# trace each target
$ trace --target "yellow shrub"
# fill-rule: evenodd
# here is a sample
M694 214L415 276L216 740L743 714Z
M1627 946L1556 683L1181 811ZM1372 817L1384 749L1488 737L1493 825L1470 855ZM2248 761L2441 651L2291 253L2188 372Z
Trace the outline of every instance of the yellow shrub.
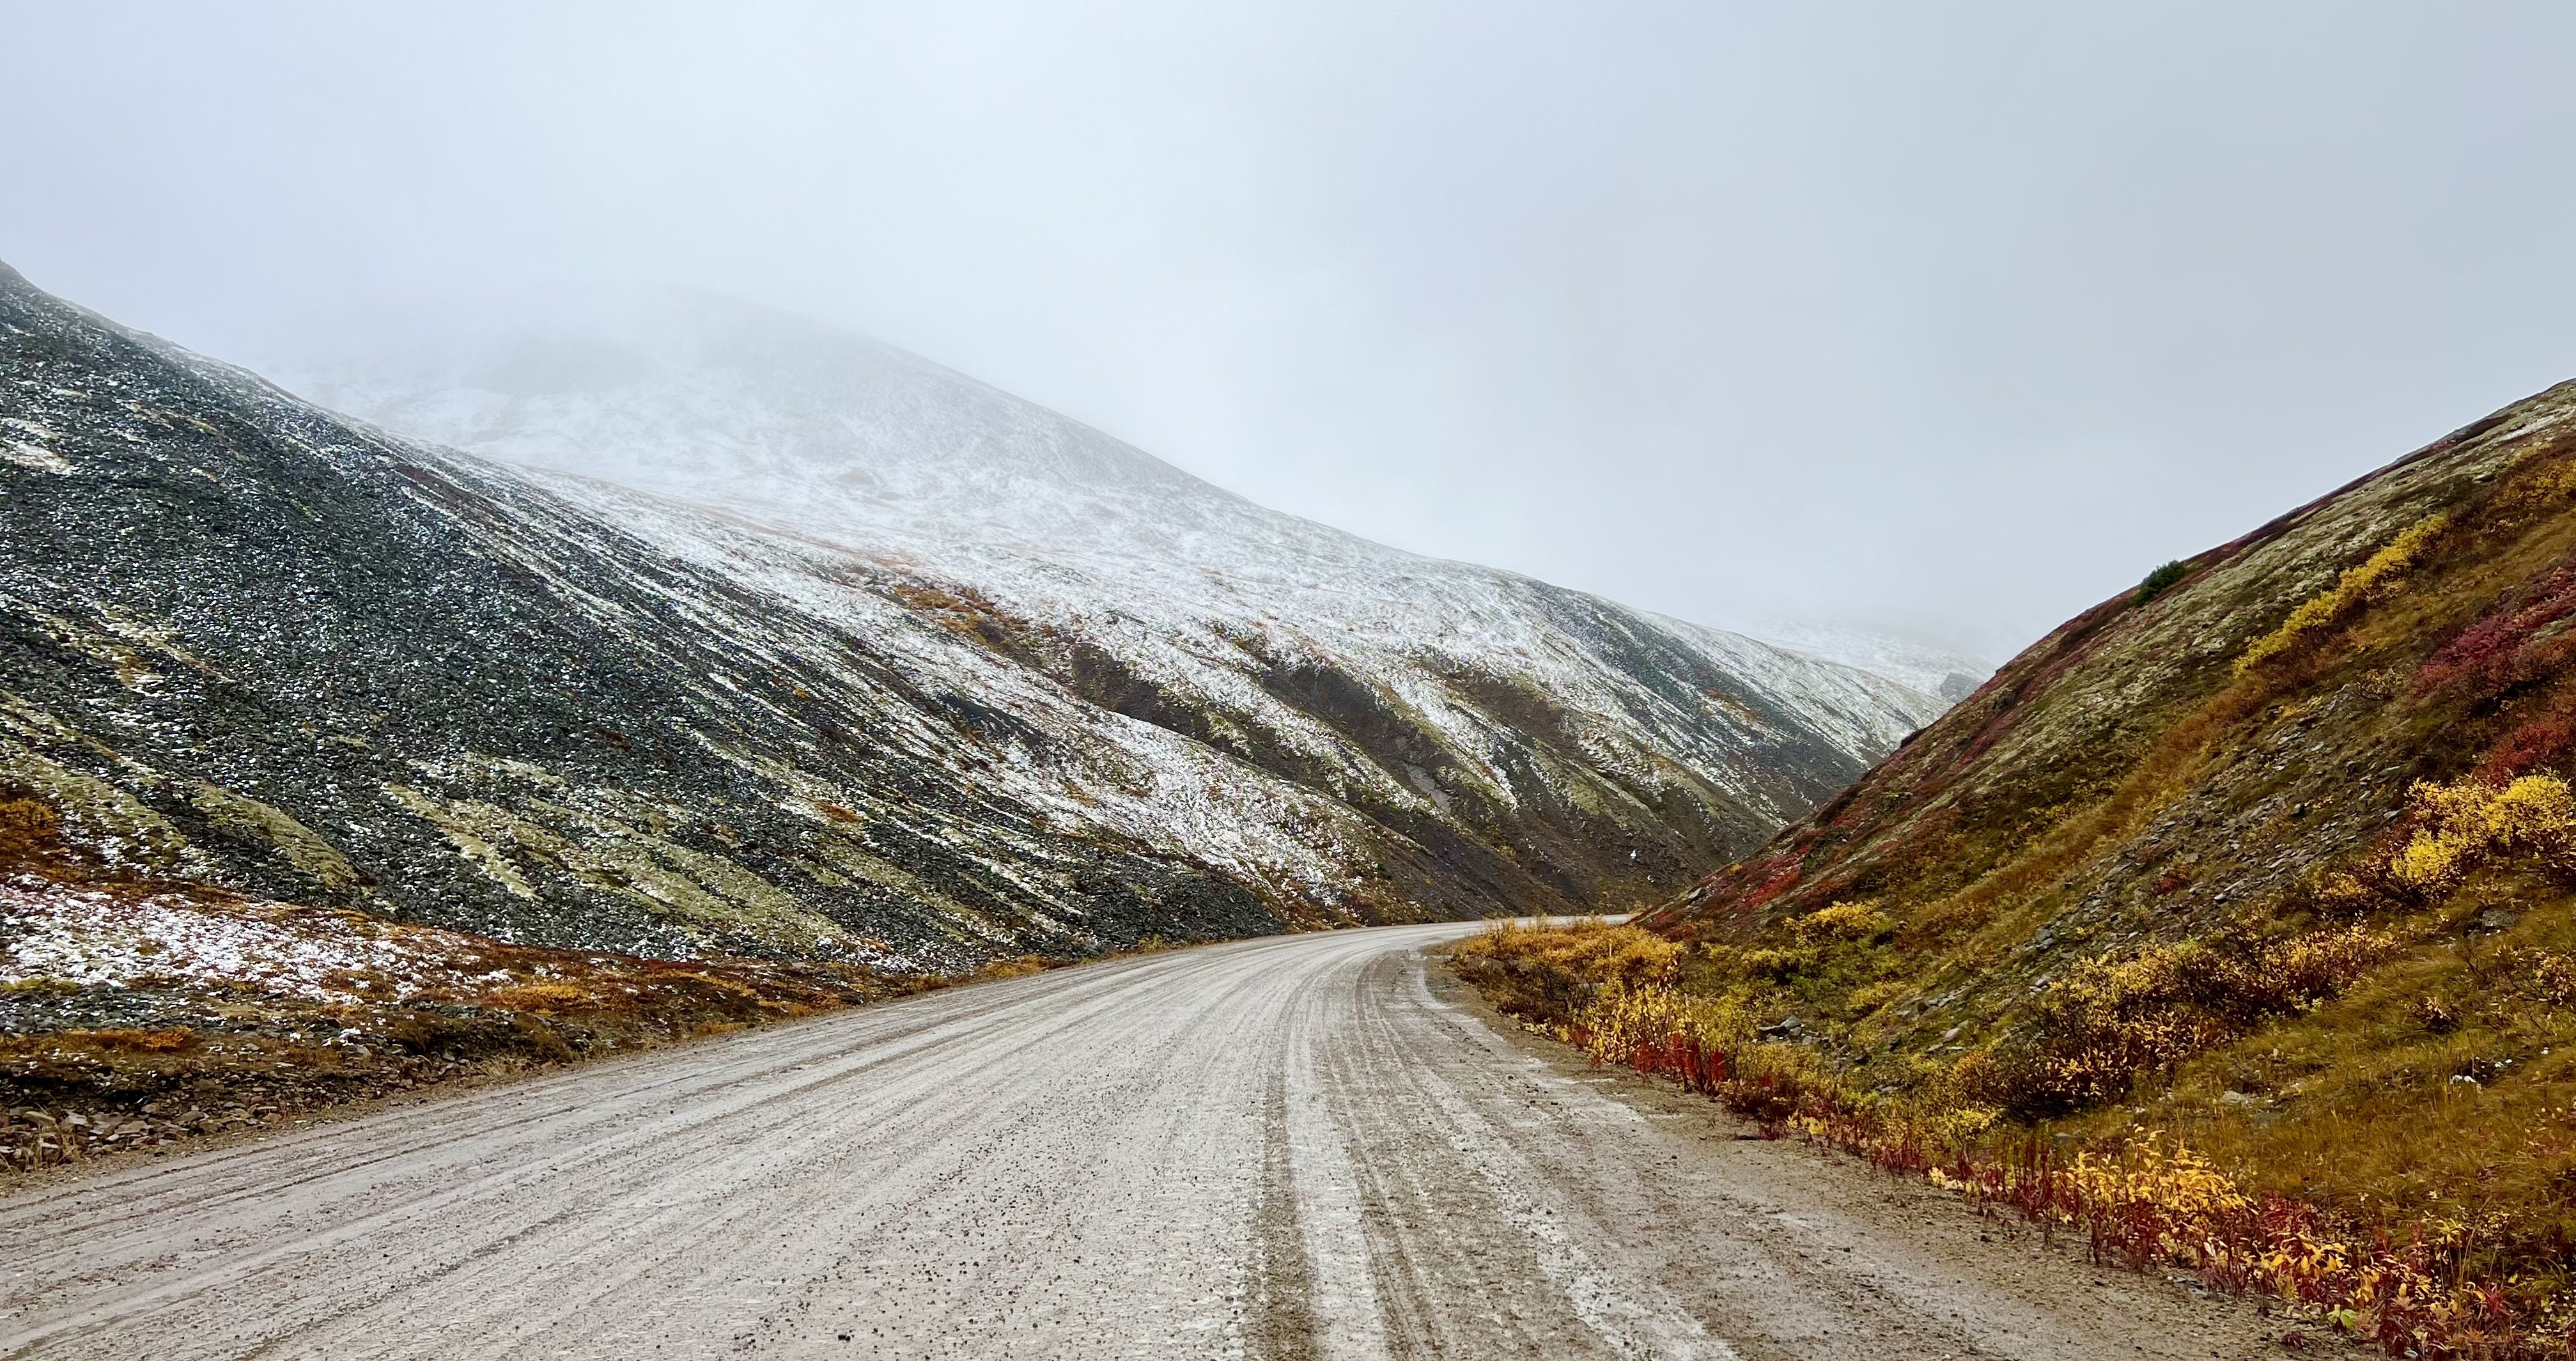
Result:
M0 866L12 866L20 863L41 864L60 858L59 819L51 808L31 800L0 800Z
M1815 969L1822 961L1823 951L1813 947L1792 949L1749 948L1733 951L1731 962L1735 973L1746 979L1780 980Z
M2151 1141L2132 1148L2129 1158L2111 1161L2080 1154L2071 1172L2082 1201L2114 1207L2134 1205L2155 1207L2170 1221L2191 1227L2243 1213L2254 1201L2205 1158L2178 1144L2169 1155ZM2160 1257L2186 1256L2199 1244L2175 1237L2161 1245Z
M2400 948L2390 932L2361 926L2317 930L2286 939L2261 940L2237 931L2144 948L2124 959L2097 958L2077 963L2041 997L2033 1033L1998 1052L1979 1082L1979 1096L2030 1118L2053 1116L2121 1097L2142 1074L2171 1068L2189 1057L2225 1043L2270 1018L2300 1013L2340 994Z
M1838 902L1789 922L1790 929L1800 940L1811 943L1821 943L1868 938L1894 928L1894 922L1871 901Z
M2435 897L2448 893L2480 862L2497 853L2534 852L2555 862L2565 860L2576 843L2576 795L2562 778L2534 773L2500 787L2469 780L2449 785L2420 782L2411 791L2412 808L2420 826L2386 866L2390 877L2419 893Z
M2304 634L2329 624L2350 606L2365 599L2381 598L2396 588L2426 546L2450 523L2448 514L2435 514L2403 531L2364 562L2343 572L2334 586L2297 606L2276 630L2250 645L2234 666L2239 677L2264 660L2288 649Z
M1846 1000L1846 1012L1853 1017L1860 1017L1877 1011L1906 992L1907 988L1903 983L1892 980L1867 985L1853 991Z
M1936 1090L1905 1103L1891 1113L1894 1119L1902 1121L1902 1128L1930 1147L1958 1153L1971 1149L2002 1120L2002 1113L1998 1108L1952 1097L1947 1091Z
M1614 984L1629 988L1669 985L1677 980L1687 948L1644 929L1592 920L1565 926L1527 926L1507 921L1451 947L1453 963L1504 1011L1554 1028L1569 1024L1604 987Z
M1535 926L1506 921L1455 946L1456 956L1492 960L1518 960L1548 966L1597 982L1615 979L1630 984L1671 981L1677 972L1686 947L1642 928L1589 921L1561 927Z
M2544 1002L2557 1006L2576 1004L2576 959L2544 949L2506 950L2499 962L2507 972L2508 984Z
M2499 514L2509 514L2537 508L2565 498L2576 491L2576 461L2560 457L2525 474L2519 470L2530 461L2528 455L2516 462L2517 478L2496 497L2495 508Z
M1633 988L1614 981L1604 986L1574 1022L1594 1058L1607 1063L1632 1063L1646 1046L1666 1046L1678 1040L1712 1051L1738 1044L1751 1033L1752 1019L1735 1003L1652 984Z
M169 1052L187 1047L198 1038L197 1033L188 1026L160 1029L109 1029L84 1032L68 1031L60 1033L63 1040L87 1039L101 1048L137 1052Z

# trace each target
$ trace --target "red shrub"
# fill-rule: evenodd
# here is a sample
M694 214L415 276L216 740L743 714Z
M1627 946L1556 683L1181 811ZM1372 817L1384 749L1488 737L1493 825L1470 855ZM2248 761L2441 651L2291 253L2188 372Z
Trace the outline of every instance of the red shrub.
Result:
M2412 685L2419 696L2460 684L2471 685L2476 698L2488 698L2508 688L2556 672L2576 647L2576 639L2563 632L2545 639L2538 636L2551 625L2576 615L2576 565L2561 565L2520 603L2502 602L2439 649L2419 668Z

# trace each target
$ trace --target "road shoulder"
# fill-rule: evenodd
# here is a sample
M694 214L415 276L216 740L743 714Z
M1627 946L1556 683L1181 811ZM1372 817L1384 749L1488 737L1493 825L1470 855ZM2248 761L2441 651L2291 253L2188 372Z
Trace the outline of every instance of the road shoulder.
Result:
M1701 1157L1699 1168L1676 1168L1676 1177L1711 1176L1734 1192L1779 1205L1784 1218L1836 1223L1865 1236L1881 1254L1936 1261L1965 1287L2013 1297L2101 1341L2100 1355L2134 1355L2141 1333L2161 1338L2165 1355L2276 1359L2295 1354L2280 1341L2294 1326L2256 1302L2217 1295L2186 1276L2141 1273L2090 1263L2080 1234L2045 1233L2006 1208L1978 1206L1920 1179L1880 1173L1850 1155L1796 1138L1768 1139L1717 1103L1625 1068L1593 1065L1580 1051L1502 1014L1435 954L1425 970L1433 999L1473 1016L1521 1053L1557 1074L1625 1106ZM2309 1330L2302 1340L2331 1351L2344 1349ZM1817 1252L1848 1250L1848 1245L1819 1243Z

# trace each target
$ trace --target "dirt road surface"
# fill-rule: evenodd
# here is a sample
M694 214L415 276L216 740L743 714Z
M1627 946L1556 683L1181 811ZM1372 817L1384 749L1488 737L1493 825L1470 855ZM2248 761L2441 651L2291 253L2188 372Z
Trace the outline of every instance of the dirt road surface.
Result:
M1435 925L1276 938L1142 957L918 997L32 1189L0 1202L0 1356L54 1358L387 1358L927 1357L1574 1358L2245 1357L2264 1353L2250 1309L2194 1300L2160 1279L2093 1271L1915 1184L1876 1177L1810 1148L1750 1140L1707 1103L1586 1066L1496 1021L1422 951L1468 928Z

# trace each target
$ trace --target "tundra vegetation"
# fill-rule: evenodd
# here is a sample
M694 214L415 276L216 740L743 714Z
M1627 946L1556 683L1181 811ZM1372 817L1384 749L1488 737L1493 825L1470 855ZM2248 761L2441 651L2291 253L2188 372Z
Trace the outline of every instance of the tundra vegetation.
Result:
M1460 948L1457 965L1506 1009L1593 1052L1711 1093L1771 1131L1804 1133L2083 1233L2101 1260L2190 1269L2218 1288L2267 1294L2401 1356L2566 1356L2576 1332L2576 793L2576 384L2525 401L2071 620L1825 808L1633 925L1498 930Z

